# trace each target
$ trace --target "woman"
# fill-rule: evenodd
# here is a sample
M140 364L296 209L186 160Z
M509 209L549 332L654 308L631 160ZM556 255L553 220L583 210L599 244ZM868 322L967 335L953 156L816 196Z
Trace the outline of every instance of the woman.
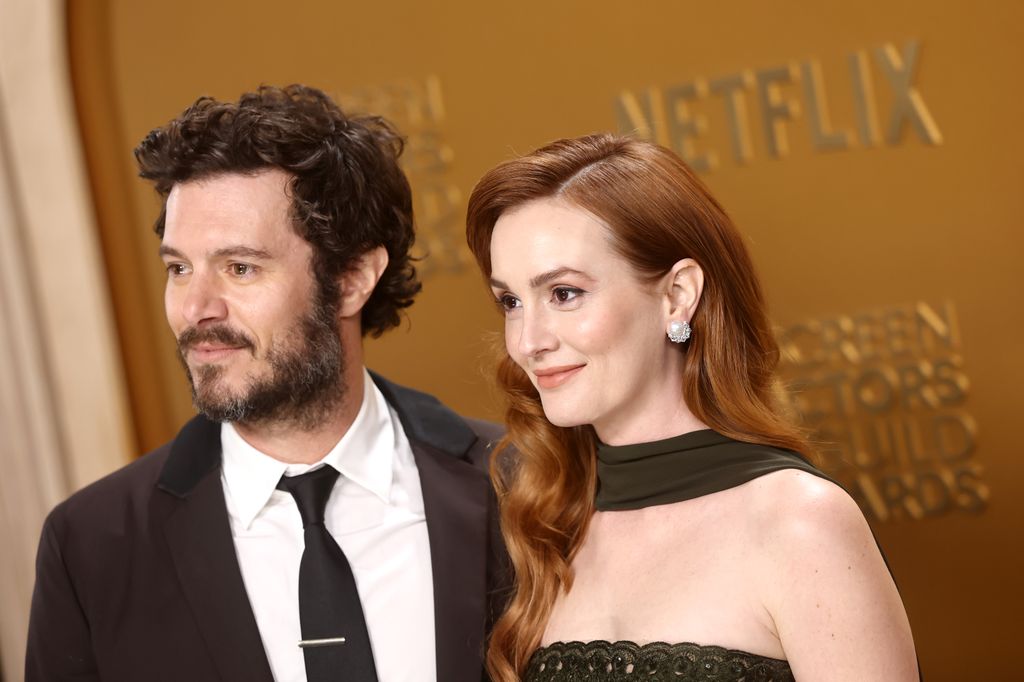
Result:
M699 180L674 154L656 145L611 135L597 135L554 143L489 171L477 185L469 202L467 240L505 317L505 355L498 378L508 397L508 433L491 468L502 505L503 530L518 579L510 603L493 630L488 652L488 668L496 681L667 680L912 680L918 677L912 638L902 603L865 520L851 497L807 463L809 443L779 412L772 375L778 358L759 283L739 233Z

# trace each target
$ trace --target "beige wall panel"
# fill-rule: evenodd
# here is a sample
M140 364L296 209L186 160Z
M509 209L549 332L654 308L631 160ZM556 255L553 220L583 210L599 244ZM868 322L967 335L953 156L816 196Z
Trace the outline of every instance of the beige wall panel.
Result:
M1024 605L1020 576L1024 568L1024 472L1015 428L1021 403L1016 391L1024 377L1024 310L1017 262L1024 243L1020 230L1024 103L1016 88L1024 51L1024 6L1017 2L797 2L683 3L537 2L361 3L180 0L163 5L114 0L107 2L112 104L123 127L111 153L130 168L130 150L149 129L171 118L202 93L228 99L261 83L306 82L338 95L403 83L419 92L435 76L444 105L422 121L396 116L411 132L429 132L452 152L436 170L411 175L421 198L430 182L452 188L459 218L478 175L501 160L557 137L620 127L616 105L624 91L641 98L650 87L662 96L749 71L752 84L744 93L749 141L748 160L736 162L724 97L710 92L675 110L677 134L688 116L704 118L707 127L689 141L693 158L715 153L718 165L704 177L748 237L770 296L772 316L784 331L805 320L826 320L924 303L937 309L951 303L958 321L957 355L968 386L954 407L976 423L975 448L969 455L987 495L977 512L957 506L913 518L913 494L883 499L888 520L872 520L903 590L928 680L998 679L1014 668L1010 658L1019 628L1012 618ZM486 334L501 328L474 270L453 268L459 256L435 247L435 267L410 315L411 326L368 344L370 364L393 378L433 392L466 414L498 418L501 402L488 387ZM813 100L804 93L809 77L818 73L832 131L848 131L846 148L823 151L815 144ZM873 89L876 142L864 145L849 55L860 52ZM782 102L796 102L792 120L776 119L788 143L773 155L757 84L758 74ZM947 464L926 451L919 461L889 463L866 474L877 483L888 476L946 475ZM161 389L181 422L189 413L186 392L167 342ZM157 209L149 187L139 181L123 189L133 203L139 230L148 230ZM151 267L144 285L159 310L161 276L154 237L136 255ZM458 239L461 223L419 206L434 234ZM880 417L931 419L933 408L909 403ZM913 114L889 137L890 116L901 107ZM935 362L914 350L885 364ZM835 359L833 370L855 373L863 368ZM850 420L875 419L858 411Z

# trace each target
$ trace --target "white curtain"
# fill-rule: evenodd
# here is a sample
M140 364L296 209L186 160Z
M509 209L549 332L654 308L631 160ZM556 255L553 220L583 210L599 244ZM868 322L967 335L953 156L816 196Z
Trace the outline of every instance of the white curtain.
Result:
M45 513L67 495L130 460L128 414L112 319L75 122L66 59L63 0L0 0L0 659L3 680L22 680L27 619L34 576L34 555Z

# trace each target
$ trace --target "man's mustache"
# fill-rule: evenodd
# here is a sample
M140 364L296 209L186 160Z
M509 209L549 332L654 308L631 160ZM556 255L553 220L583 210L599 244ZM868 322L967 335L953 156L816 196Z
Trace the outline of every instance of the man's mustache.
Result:
M183 354L198 344L211 342L233 347L248 348L251 352L255 346L254 342L244 333L224 325L206 327L189 327L178 336L177 343L179 353Z

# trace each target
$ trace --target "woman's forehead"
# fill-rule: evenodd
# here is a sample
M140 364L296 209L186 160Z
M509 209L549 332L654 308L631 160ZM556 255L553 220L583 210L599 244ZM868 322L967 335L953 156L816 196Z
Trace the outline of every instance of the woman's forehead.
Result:
M492 232L491 241L492 259L515 250L520 256L529 253L540 255L553 249L565 249L574 250L583 247L604 248L608 246L608 228L589 212L565 202L554 199L545 199L531 202L506 212L499 217Z
M568 203L555 200L527 204L513 212L506 213L496 222L491 241L491 279L515 288L533 288L550 273L564 271L594 279L610 279L632 273L630 266L615 250L611 242L609 229L591 214Z

